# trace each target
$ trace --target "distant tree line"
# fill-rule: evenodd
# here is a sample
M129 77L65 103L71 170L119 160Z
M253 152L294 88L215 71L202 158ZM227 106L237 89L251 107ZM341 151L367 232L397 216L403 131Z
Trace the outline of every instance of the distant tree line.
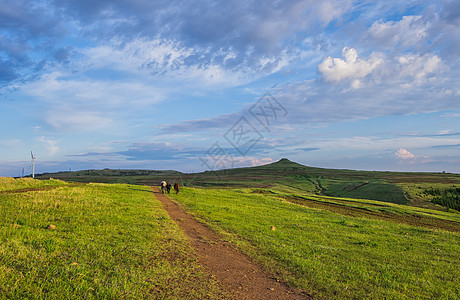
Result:
M426 195L430 195L434 197L432 199L431 201L436 204L438 204L444 206L448 208L455 209L460 211L460 197L459 199L460 192L460 188L456 187L452 188L443 190L433 188L427 189L426 189L422 192Z

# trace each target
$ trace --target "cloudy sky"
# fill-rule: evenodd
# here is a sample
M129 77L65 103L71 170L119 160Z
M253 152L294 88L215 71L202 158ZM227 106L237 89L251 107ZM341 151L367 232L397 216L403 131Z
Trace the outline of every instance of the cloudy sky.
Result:
M268 163L285 157L309 166L374 170L439 171L460 172L460 3L456 1L382 1L322 0L251 1L111 0L52 0L46 1L0 0L0 176L20 176L22 171L30 175L30 150L36 155L37 172L106 168L172 169L188 172Z

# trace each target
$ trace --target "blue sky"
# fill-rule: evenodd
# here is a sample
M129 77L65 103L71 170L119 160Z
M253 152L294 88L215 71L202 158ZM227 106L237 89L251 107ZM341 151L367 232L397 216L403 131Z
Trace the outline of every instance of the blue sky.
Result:
M165 1L89 0L43 1L0 0L0 176L19 176L23 170L30 175L30 150L36 155L37 173L98 168L173 169L187 172L270 163L284 157L309 166L371 170L460 172L460 4L456 1L312 1Z

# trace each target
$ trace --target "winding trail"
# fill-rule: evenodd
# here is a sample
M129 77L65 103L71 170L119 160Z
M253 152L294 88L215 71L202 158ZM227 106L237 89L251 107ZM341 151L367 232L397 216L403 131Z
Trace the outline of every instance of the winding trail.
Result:
M272 299L276 300L289 299L312 299L312 297L300 290L293 289L271 277L268 273L249 259L246 255L232 247L230 243L224 241L214 232L203 224L195 220L191 215L187 213L177 204L161 193L157 187L154 187L154 195L161 202L168 213L189 238L192 246L195 250L199 264L203 266L207 271L215 277L225 291L234 299L259 299L267 300Z

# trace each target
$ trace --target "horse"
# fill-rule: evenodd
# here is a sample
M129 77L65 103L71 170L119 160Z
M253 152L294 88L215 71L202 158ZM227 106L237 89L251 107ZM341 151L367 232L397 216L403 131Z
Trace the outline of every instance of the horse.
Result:
M177 183L174 184L174 189L176 192L177 195L179 192L179 184Z
M170 193L171 189L171 185L170 181L168 181L166 186L166 190L168 194Z
M160 184L161 192L164 193L165 193L165 189L167 184L166 181L162 181Z

